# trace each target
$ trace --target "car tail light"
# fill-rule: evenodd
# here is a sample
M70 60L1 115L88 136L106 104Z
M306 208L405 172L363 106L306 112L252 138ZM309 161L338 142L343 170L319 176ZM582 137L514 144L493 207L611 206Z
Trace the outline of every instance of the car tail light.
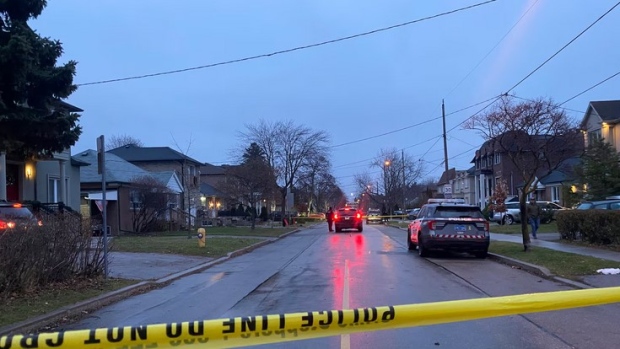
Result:
M0 229L7 229L8 227L8 223L4 221L0 220Z
M334 213L333 219L335 220L339 219L339 217L337 213Z
M18 203L11 205L15 208L20 208L23 206L21 204Z
M357 213L356 217L357 219L361 219L362 217L360 213Z
M436 222L434 221L429 221L427 224L428 228L431 230L435 230L435 228Z

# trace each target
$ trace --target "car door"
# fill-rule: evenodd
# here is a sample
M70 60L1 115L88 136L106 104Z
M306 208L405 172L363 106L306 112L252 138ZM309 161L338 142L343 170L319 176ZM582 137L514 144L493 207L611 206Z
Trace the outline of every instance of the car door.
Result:
M418 235L417 233L421 230L420 226L422 223L422 221L427 214L428 210L428 206L423 206L420 210L416 219L411 222L409 226L409 230L411 234L411 240L415 243L417 244L418 240Z

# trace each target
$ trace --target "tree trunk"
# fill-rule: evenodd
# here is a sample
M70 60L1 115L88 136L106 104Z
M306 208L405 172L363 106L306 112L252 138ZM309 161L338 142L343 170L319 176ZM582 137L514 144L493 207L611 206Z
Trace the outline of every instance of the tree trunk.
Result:
M521 214L521 226L523 241L524 251L527 251L529 247L531 242L528 230L527 221L526 201L527 195L525 189L523 193L519 199L519 203Z
M251 213L251 220L252 218L251 225L251 230L253 230L255 229L256 213L256 207L255 209L256 204L254 203L250 205Z
M287 188L285 187L281 189L282 196L281 207L282 221L283 219L283 222L286 217L286 206L287 192Z

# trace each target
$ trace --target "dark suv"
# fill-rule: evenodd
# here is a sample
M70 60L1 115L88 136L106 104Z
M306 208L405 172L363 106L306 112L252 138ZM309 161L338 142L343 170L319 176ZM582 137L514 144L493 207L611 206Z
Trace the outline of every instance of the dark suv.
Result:
M23 230L35 226L40 225L40 223L28 208L18 203L11 203L0 201L0 234L5 232Z
M416 219L409 224L407 238L408 250L418 249L420 257L427 257L430 250L448 250L473 253L478 258L486 258L490 241L489 224L478 206L464 204L464 200L458 199L429 199L429 203L422 207Z
M337 210L334 214L334 223L336 232L340 232L344 229L356 229L360 232L364 231L363 230L363 217L362 212L354 208L346 207Z

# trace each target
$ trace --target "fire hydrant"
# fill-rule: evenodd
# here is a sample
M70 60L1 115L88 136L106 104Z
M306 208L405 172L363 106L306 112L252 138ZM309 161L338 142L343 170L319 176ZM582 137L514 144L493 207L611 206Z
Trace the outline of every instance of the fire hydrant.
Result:
M197 236L198 238L198 246L203 248L206 247L206 229L204 228L200 228L199 227Z

